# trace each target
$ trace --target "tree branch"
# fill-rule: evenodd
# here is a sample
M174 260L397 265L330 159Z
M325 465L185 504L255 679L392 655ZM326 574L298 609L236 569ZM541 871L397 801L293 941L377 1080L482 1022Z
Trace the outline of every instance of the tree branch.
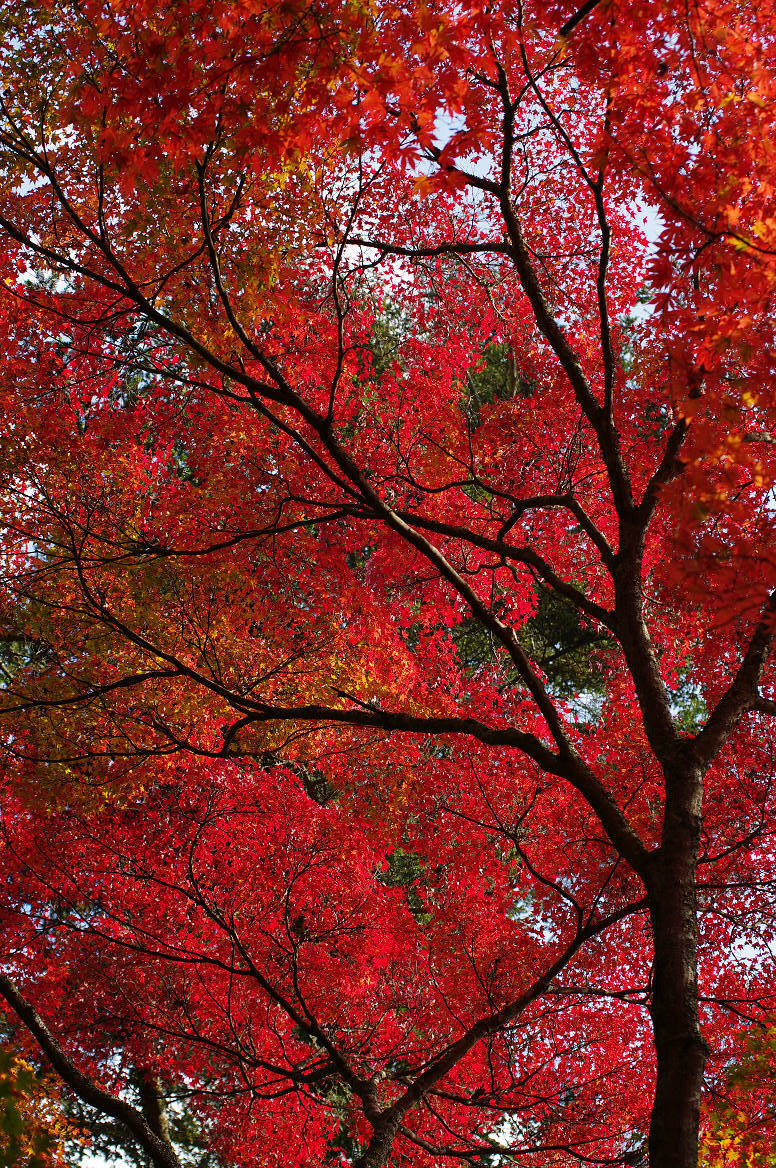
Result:
M710 715L705 725L692 742L692 755L701 766L708 766L725 743L741 717L747 710L758 709L762 712L774 712L766 707L775 703L768 703L758 694L758 685L774 642L773 620L776 615L776 592L772 592L764 608L762 615L734 678Z
M587 0L564 24L559 31L559 36L566 37L603 1L601 0Z
M101 1088L72 1062L36 1010L21 994L10 978L0 974L0 994L33 1037L63 1082L85 1103L122 1124L130 1133L157 1168L181 1168L180 1162L171 1144L154 1131L141 1112L131 1105Z

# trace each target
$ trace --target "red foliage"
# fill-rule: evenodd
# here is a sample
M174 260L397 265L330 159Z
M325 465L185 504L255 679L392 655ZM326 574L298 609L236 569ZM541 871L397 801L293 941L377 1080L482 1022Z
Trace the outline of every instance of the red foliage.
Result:
M0 595L4 775L0 905L7 945L0 990L16 1033L84 1102L123 1124L157 1168L178 1164L163 1115L143 1095L142 1083L185 1100L223 1164L409 1164L618 1162L689 1168L697 1162L699 1116L747 1046L741 1027L773 1025L773 616L775 609L773 407L773 38L767 12L724 0L675 9L660 3L535 4L157 3L39 1L1 11L0 228L3 239L0 508L5 540ZM663 225L652 245L639 225L648 209Z

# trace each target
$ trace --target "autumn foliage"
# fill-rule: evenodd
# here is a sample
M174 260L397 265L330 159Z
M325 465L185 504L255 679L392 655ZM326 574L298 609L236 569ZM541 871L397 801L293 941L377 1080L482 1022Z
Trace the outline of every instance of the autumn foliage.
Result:
M771 1162L774 980L776 508L773 301L776 278L775 11L738 0L561 3L330 0L226 3L32 0L0 7L1 448L0 672L2 998L10 1068L24 1067L50 1163L87 1145L165 1168L207 1163L227 1167L630 1164L669 1168Z

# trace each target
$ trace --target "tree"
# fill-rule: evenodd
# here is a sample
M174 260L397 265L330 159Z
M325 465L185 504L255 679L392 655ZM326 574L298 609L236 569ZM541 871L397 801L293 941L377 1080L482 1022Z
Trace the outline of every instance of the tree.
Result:
M4 239L2 659L5 773L1 908L8 942L0 989L19 1042L53 1069L90 1115L119 1123L156 1168L177 1168L183 1138L229 1164L649 1163L652 1168L696 1166L703 1096L745 1051L742 1029L772 1026L774 636L772 326L772 13L725 0L674 8L650 3L518 4L229 4L32 1L3 8L0 226ZM650 248L638 219L651 206L662 226Z

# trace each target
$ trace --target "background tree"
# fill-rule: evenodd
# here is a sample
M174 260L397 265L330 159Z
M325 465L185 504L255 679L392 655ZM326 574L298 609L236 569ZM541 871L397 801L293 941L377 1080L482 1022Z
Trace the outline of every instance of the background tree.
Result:
M726 1073L720 1076L711 1095L710 1119L702 1146L702 1162L711 1165L722 1163L764 1166L774 1163L774 1112L772 1088L773 1078L773 1033L769 1030L758 1029L748 1034L743 1053L739 1060L726 1068Z
M164 1090L180 1099L219 1162L397 1164L639 1162L695 1166L704 1084L720 1081L746 1026L773 1022L773 524L771 44L767 11L716 1L675 11L610 3L479 6L248 3L216 12L187 0L156 6L55 2L3 8L0 219L4 240L3 634L5 787L2 898L6 966L0 989L17 1032L86 1107L119 1124L158 1168L181 1163ZM644 205L658 206L664 229L651 253L638 223Z

